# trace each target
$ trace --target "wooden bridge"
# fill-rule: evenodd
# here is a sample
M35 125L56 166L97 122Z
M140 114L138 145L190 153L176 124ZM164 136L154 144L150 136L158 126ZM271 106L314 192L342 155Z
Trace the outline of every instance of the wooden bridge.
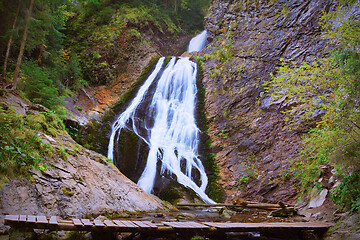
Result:
M45 216L21 215L6 215L5 220L5 224L21 231L33 231L33 229L47 229L55 231L63 230L68 231L80 231L103 232L126 232L153 235L176 234L195 235L193 234L214 235L224 234L228 232L258 232L262 234L273 233L290 233L294 236L304 231L312 231L319 235L325 233L332 224L327 223L305 222L294 222L290 223L286 222L258 223L219 222L207 222L185 221L178 222L162 221L156 223L149 221L120 220L80 219L63 220L55 216L48 218Z

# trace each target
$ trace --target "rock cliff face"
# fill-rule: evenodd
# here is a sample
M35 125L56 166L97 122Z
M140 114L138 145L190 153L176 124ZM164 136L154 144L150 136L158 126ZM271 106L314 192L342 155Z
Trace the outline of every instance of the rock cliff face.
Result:
M306 61L311 62L317 57L322 57L328 44L319 38L321 31L317 28L322 12L333 8L334 2L326 0L286 1L281 0L265 1L236 1L214 0L206 20L206 25L212 42L200 53L204 58L204 76L203 81L206 91L206 98L205 102L209 127L209 134L213 142L211 147L220 168L220 183L225 190L227 202L236 201L243 198L267 202L285 201L291 203L295 201L297 193L297 183L292 174L288 171L289 162L296 157L303 130L291 131L285 121L281 111L289 107L281 101L273 101L264 90L262 83L270 80L272 74L276 74L276 67L280 65L280 58L292 59L296 62Z
M11 214L42 214L47 216L76 217L93 216L110 213L119 212L156 211L168 210L169 206L156 197L145 193L142 189L118 171L118 169L106 161L102 155L86 149L79 145L64 131L60 131L53 137L39 131L38 135L44 143L51 145L55 149L62 149L62 154L56 153L50 157L47 156L42 163L46 164L48 168L43 171L31 170L32 180L22 179L13 179L8 183L2 185L0 192L0 215ZM7 94L0 102L3 105L13 106L16 111L21 114L38 114L31 105L15 95Z

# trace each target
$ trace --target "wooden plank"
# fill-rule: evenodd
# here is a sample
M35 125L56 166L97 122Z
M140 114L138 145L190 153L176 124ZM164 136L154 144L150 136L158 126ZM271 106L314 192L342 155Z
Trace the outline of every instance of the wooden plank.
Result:
M209 226L218 228L223 229L253 229L262 228L266 228L273 227L268 223L236 223L232 222L228 223L224 222L204 222L204 224Z
M93 221L96 227L105 227L104 223L100 220L98 219L96 219Z
M16 222L18 222L19 218L19 215L6 215L5 218L5 223Z
M49 222L50 225L58 225L57 218L56 216L51 216Z
M170 226L174 228L189 229L205 229L210 227L206 225L191 221L188 222L163 222L164 225L166 225Z
M23 223L26 222L27 218L27 216L25 215L20 215L19 218L19 222Z
M108 227L118 227L113 221L109 220L104 220L104 224Z
M36 216L36 223L41 224L48 224L48 221L46 217L44 216Z
M144 223L141 221L133 221L131 222L142 228L152 228L150 226L145 223Z
M138 228L138 226L130 221L121 220L123 221L121 221L126 227L133 228Z
M36 216L32 215L28 215L27 220L28 223L36 223Z
M93 226L93 225L89 219L81 219L81 223L82 222L84 226L89 226L87 227Z
M152 228L156 228L159 227L155 224L149 221L141 221L146 224L150 227Z
M183 224L180 222L162 222L163 224L169 226L173 228L184 228L184 224Z
M118 227L125 228L128 226L126 225L123 223L121 222L123 221L118 220L113 220L113 221Z
M78 219L72 219L74 225L77 226L82 227L83 225L83 223Z
M188 224L185 222L178 222L177 225L176 229L177 228L185 228L186 229L191 228L193 227L188 227Z
M188 226L191 226L192 228L196 228L203 229L208 228L210 227L203 224L197 222L189 221L191 222L187 222Z

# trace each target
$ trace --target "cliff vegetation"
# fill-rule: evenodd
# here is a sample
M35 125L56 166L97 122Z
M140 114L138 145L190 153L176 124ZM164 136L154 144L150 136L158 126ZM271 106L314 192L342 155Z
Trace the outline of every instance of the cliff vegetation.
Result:
M267 89L275 99L285 98L285 102L296 101L296 105L284 111L286 117L285 121L291 124L295 124L294 128L301 127L296 123L310 119L316 112L321 114L315 126L303 135L302 147L299 158L292 163L292 169L300 179L304 191L308 191L315 186L322 188L316 181L322 173L319 165L329 164L336 168L336 174L341 178L341 182L331 193L331 198L337 203L344 206L346 210L358 211L360 207L360 171L360 124L359 104L360 54L359 50L360 44L360 20L353 15L357 10L358 6L351 1L341 1L335 11L324 14L321 19L319 28L324 32L321 37L335 46L328 56L314 59L311 63L303 62L297 64L289 59L281 59L282 63L277 72L272 78L270 82L266 83Z

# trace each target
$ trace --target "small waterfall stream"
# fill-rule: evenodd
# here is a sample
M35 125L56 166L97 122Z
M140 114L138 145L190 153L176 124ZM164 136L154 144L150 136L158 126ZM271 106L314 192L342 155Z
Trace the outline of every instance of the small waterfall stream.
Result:
M126 129L132 131L149 146L149 151L144 171L138 181L138 185L143 188L146 192L151 193L153 189L156 176L158 174L162 175L165 173L176 177L177 182L188 188L192 189L201 199L207 203L215 203L206 195L205 190L208 183L208 178L198 153L199 137L200 130L197 127L195 119L195 107L197 90L196 86L197 66L194 62L190 61L188 57L172 57L169 63L164 68L165 57L159 59L154 70L139 90L137 94L125 111L123 112L113 124L108 149L108 158L114 159L114 148L121 137L121 130ZM188 52L203 50L206 43L206 31L204 31L192 39L189 44ZM151 101L147 108L146 119L140 119L137 115L139 111L139 107L147 96L150 88L156 85ZM157 173L159 162L161 166L160 173ZM200 179L194 180L194 175L199 176Z

